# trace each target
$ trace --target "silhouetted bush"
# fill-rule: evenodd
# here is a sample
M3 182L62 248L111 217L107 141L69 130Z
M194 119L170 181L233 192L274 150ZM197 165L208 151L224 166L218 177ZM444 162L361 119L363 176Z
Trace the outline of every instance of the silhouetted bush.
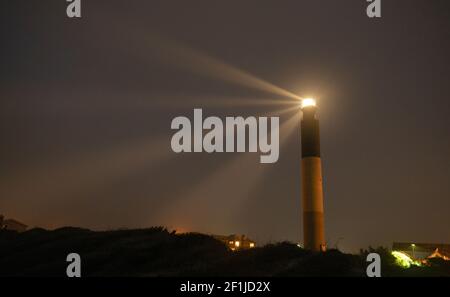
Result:
M146 229L103 231L98 232L79 228L65 227L52 231L33 229L22 233L0 230L0 276L64 276L68 264L65 259L69 253L75 252L81 255L83 276L255 276L365 276L367 254L373 252L380 254L382 261L382 276L450 276L450 262L432 258L428 267L412 267L408 269L401 268L395 264L395 259L385 247L362 249L359 255L344 254L337 250L329 250L323 253L313 253L288 242L277 243L251 249L233 252L223 243L210 236L196 233L176 234L160 226Z

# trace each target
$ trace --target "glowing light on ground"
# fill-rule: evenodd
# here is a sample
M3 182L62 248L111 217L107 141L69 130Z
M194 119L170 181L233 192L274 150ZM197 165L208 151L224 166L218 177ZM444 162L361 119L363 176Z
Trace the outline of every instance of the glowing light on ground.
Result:
M404 268L409 268L412 266L422 266L422 265L419 261L413 260L410 256L405 253L398 251L392 251L391 254L395 257L396 261L396 264Z

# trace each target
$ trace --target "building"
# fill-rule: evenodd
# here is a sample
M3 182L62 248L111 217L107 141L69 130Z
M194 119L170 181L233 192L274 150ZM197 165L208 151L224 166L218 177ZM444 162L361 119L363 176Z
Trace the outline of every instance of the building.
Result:
M6 219L6 221L2 215L0 215L0 229L5 230L9 230L19 232L25 232L28 226L16 220L12 219Z
M393 251L398 251L406 254L413 259L418 260L423 260L429 258L441 258L445 260L450 260L450 244L442 244L424 243L402 242L394 242L392 248Z
M239 235L233 234L228 236L220 235L211 235L215 238L221 241L227 245L232 251L238 250L254 248L257 244L244 235Z

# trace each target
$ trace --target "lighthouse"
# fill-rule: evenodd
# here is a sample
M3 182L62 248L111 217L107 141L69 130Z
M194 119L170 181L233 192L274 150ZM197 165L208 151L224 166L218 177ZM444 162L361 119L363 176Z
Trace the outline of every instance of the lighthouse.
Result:
M302 111L301 130L301 172L302 186L301 193L303 217L303 226L304 248L313 251L325 251L324 220L323 194L322 175L320 148L319 121L316 114L317 108L315 99L308 98L302 100L301 107Z

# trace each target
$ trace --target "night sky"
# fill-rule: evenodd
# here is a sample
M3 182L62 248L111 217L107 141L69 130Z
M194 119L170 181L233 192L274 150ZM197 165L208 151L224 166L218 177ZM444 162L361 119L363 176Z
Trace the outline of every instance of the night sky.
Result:
M300 186L300 140L299 109L279 113L280 123L295 124L289 132L281 129L279 162L272 164L259 164L260 153L173 153L170 146L172 119L177 116L193 117L193 108L202 108L205 116L260 116L277 112L298 103L279 90L317 98L321 130L321 144L324 180L325 230L328 246L350 251L370 245L390 246L393 241L450 243L450 12L448 0L382 1L382 18L373 20L366 16L367 2L363 0L223 1L82 1L82 19L68 19L65 0L31 1L1 1L0 52L0 213L33 226L52 228L70 225L95 229L131 228L164 225L171 229L218 234L245 234L259 243L287 240L297 242L302 241Z

